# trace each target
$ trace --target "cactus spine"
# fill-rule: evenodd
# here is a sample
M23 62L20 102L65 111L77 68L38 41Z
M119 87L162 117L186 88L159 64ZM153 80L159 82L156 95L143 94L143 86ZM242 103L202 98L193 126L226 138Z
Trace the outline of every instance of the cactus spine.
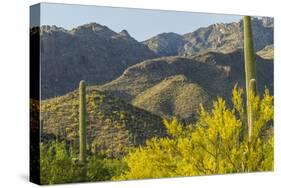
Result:
M79 85L79 123L79 149L80 151L79 160L84 163L86 160L86 89L85 82L82 80Z
M256 84L257 86L256 79L256 66L254 52L254 45L252 29L251 21L251 17L249 16L244 16L243 20L244 24L244 52L245 68L246 78L245 76L246 83L247 103L247 110L248 130L249 142L251 142L252 136L254 118L254 114L251 103L250 99L250 95L256 95L257 93L257 89Z

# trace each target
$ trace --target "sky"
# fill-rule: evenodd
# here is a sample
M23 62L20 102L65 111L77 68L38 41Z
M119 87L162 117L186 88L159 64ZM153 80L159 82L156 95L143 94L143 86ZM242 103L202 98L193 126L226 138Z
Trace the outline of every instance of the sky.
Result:
M243 17L239 15L216 14L173 11L150 10L146 9L118 8L109 7L78 5L43 3L41 5L41 25L54 25L68 29L68 30L84 24L95 22L108 27L115 32L119 32L126 29L132 37L139 41L143 41L163 32L172 32L182 34L194 31L200 27L204 27L216 23L222 23L237 22Z

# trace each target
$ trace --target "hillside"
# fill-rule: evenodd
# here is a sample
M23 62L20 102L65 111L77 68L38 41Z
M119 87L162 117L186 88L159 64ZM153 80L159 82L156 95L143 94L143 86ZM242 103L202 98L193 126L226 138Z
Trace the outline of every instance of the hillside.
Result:
M91 23L80 26L71 30L67 30L54 26L42 26L40 30L41 40L41 62L42 98L44 99L62 95L74 90L80 80L84 79L86 82L94 84L102 84L112 80L121 75L123 71L131 65L135 64L143 60L155 57L155 54L149 48L132 38L126 30L124 30L119 33L114 32L107 27L96 23Z
M208 93L199 85L187 79L187 77L183 75L176 75L167 78L161 81L150 88L144 91L139 94L132 100L132 104L141 108L168 118L175 117L179 119L185 119L189 122L194 121L197 115L196 108L197 110L201 102L206 105L210 103L210 97Z
M125 70L122 76L111 82L99 87L102 90L108 91L117 97L125 99L129 101L134 105L164 117L169 117L176 116L188 120L193 120L197 112L200 103L209 107L209 102L219 96L226 98L230 100L231 96L231 92L236 82L239 86L244 87L244 63L242 51L236 51L232 53L226 54L210 52L190 58L173 56L174 57L166 57L147 60L132 66ZM273 64L271 60L265 60L256 55L259 91L263 91L265 86L273 92Z
M90 153L94 153L108 157L120 157L127 153L128 147L141 145L145 143L146 139L156 136L163 136L166 134L161 118L146 111L133 106L119 99L114 98L107 94L91 88L92 89L87 89L87 124L87 137L90 148L89 147ZM63 96L42 101L41 108L41 121L43 125L42 138L44 143L54 139L63 140L78 147L78 112L79 106L78 91L76 90Z
M213 24L207 27L202 27L192 32L183 35L173 34L169 34L163 33L149 39L142 43L146 45L153 51L161 56L170 55L190 56L197 55L200 53L205 53L211 51L219 52L228 53L232 52L243 47L243 25L241 20L240 22L226 23L221 23ZM256 18L255 17L252 21L253 32L256 52L268 45L273 44L273 19L268 17L264 17L260 19Z
M261 57L265 59L274 59L274 46L272 45L267 45L266 47L261 50L256 53Z

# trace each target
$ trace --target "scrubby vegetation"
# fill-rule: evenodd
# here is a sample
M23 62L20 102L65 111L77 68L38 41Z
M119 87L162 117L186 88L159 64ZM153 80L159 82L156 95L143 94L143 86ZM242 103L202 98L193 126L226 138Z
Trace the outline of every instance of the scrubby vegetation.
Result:
M110 158L114 158L124 156L127 152L129 147L140 145L145 143L146 140L156 136L160 137L165 136L165 129L162 124L162 119L158 116L133 106L120 99L112 97L103 92L88 87L86 92L87 110L87 116L86 120L87 124L87 140L90 152L93 153L98 153ZM79 96L78 89L66 95L47 100L45 100L41 103L42 130L42 141L47 142L50 140L54 140L65 141L74 145L78 150L79 142Z
M87 159L86 174L85 176L84 171L84 166L79 162L78 158L78 154L73 146L69 146L64 142L52 142L48 144L40 144L40 178L41 184L55 184L76 182L95 181L103 181L110 180L113 176L117 176L121 174L121 172L127 169L126 163L119 159L107 159L100 156L92 156Z
M235 87L233 91L232 106L228 107L225 101L221 98L214 102L212 110L207 112L202 105L199 114L199 118L194 124L186 125L181 123L175 118L171 120L164 119L164 126L167 131L167 137L163 138L154 137L146 142L143 146L127 148L130 152L123 158L111 159L103 156L90 154L87 160L87 172L86 176L82 176L82 167L77 158L78 156L77 150L72 146L65 143L52 142L48 144L41 144L41 180L43 184L49 184L88 181L116 180L167 177L215 174L242 172L267 171L273 170L273 98L266 89L262 97L252 97L252 102L255 116L253 136L251 144L248 140L247 120L245 112L245 102L243 99L243 89Z
M129 169L121 175L113 178L118 180L129 179L152 178L183 176L245 172L264 171L273 170L273 97L269 95L267 89L262 98L256 97L252 99L255 116L254 127L251 144L248 142L247 123L244 108L244 102L242 99L243 90L236 87L233 91L233 107L227 107L225 101L221 98L214 102L212 111L208 112L202 106L199 115L199 119L195 124L186 126L180 123L176 119L163 121L170 137L165 138L154 138L148 141L146 146L137 148L129 153L125 158L128 165Z

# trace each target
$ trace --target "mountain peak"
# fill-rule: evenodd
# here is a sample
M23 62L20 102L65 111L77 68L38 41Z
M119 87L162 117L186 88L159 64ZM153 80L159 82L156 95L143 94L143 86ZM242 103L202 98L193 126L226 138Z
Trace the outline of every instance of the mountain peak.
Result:
M274 19L271 17L262 17L262 20L261 18L263 26L268 27L273 27L274 25Z
M48 33L60 31L63 32L67 32L67 30L65 30L65 29L61 27L57 27L56 25L50 25L52 26L48 25L42 25L41 28L41 33Z
M169 33L162 33L143 42L143 44L147 45L149 48L157 54L161 56L168 56L177 54L177 52L179 49L184 43L183 36L180 35L172 32L167 32Z
M173 32L165 32L158 35L160 37L181 37L181 35Z
M127 37L130 37L130 35L127 30L123 29L125 30L122 30L119 34L119 35Z
M91 23L82 25L78 27L71 30L70 33L80 34L91 33L95 33L104 36L108 37L109 36L115 35L116 33L108 28L107 26L102 25L95 22L93 22Z
M91 23L82 25L82 26L79 27L82 28L88 28L93 30L94 31L109 30L109 28L108 27L95 22L93 22Z

